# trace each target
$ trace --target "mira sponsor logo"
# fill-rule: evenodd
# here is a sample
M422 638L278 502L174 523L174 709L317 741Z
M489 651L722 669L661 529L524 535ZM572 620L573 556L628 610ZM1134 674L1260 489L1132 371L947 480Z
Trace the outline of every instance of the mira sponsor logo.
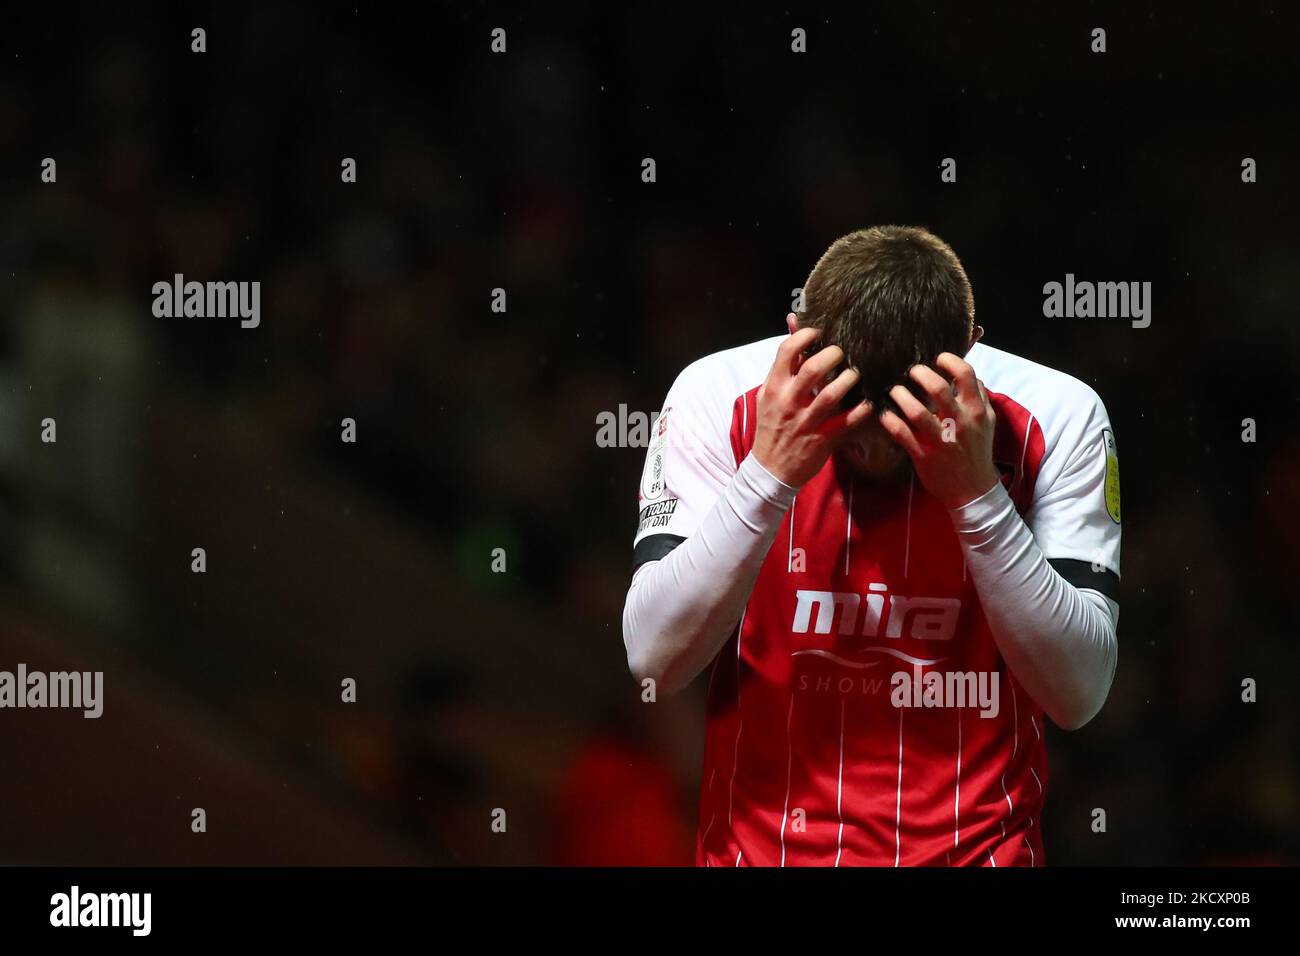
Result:
M870 583L866 594L798 589L791 634L837 635L892 641L905 637L929 641L946 642L952 639L956 631L961 605L960 599L939 597L911 597L888 593L888 586L882 583ZM890 656L914 665L934 665L946 657L916 657L895 646L877 643L863 646L827 648L807 647L792 651L793 657L806 656L823 658L843 667L858 669L874 667Z
M958 598L930 597L911 597L889 593L888 586L882 583L870 583L865 594L800 589L796 593L796 603L792 625L792 634L829 634L834 630L839 635L892 639L907 637L930 641L949 641L955 635L961 604ZM882 651L913 663L919 661L892 648L876 646L870 649Z
M798 589L791 633L899 640L905 637L929 641L951 642L955 634L961 607L959 598L913 597L889 593L887 584L872 583L865 594ZM913 656L885 643L849 648L838 645L835 652L825 648L807 647L792 651L793 657L810 656L825 659L846 668L865 669L881 664L884 654L912 664L912 671L896 671L889 680L891 704L897 708L979 708L981 718L995 718L999 712L1000 673L996 672L923 670L946 659ZM799 691L848 694L855 692L874 696L882 692L885 682L878 678L800 674L797 683Z
M82 893L77 885L73 885L68 893L55 893L50 900L51 905L50 924L54 927L130 927L134 936L148 936L151 931L151 893Z

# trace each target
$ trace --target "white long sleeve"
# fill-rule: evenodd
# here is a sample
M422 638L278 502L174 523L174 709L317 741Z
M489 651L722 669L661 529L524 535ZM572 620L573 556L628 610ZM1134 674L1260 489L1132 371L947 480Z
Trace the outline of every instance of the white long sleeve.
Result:
M641 565L633 577L623 612L623 633L630 668L637 679L653 678L661 693L673 693L690 683L717 654L739 621L763 562L797 490L774 477L750 454L742 461L735 474L693 534L664 557Z
M979 498L950 512L994 639L1013 674L1057 725L1069 731L1083 726L1099 711L1109 692L1117 660L1118 604L1097 591L1073 586L1050 565L1001 483Z

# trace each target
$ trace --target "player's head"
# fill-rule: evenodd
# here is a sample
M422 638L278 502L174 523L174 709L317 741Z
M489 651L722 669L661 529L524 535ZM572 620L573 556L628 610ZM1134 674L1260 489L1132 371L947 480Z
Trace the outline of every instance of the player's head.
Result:
M804 309L798 313L798 325L823 329L815 349L836 345L845 352L845 364L859 371L859 383L846 402L872 401L877 415L887 409L898 410L887 394L897 383L912 387L906 373L917 363L931 365L943 351L964 356L980 333L975 327L972 287L958 258L946 243L922 227L880 226L856 231L836 240L816 263L804 287ZM905 458L874 419L845 445L845 454L860 471L882 475L899 469Z
M861 374L855 400L870 399L878 412L893 406L887 394L892 386L905 382L908 370L917 363L931 365L942 351L964 356L973 342L974 306L971 285L957 256L946 243L922 227L880 226L856 231L836 240L815 265L804 287L804 309L799 314L799 325L823 329L816 348L837 345L844 351L846 363Z

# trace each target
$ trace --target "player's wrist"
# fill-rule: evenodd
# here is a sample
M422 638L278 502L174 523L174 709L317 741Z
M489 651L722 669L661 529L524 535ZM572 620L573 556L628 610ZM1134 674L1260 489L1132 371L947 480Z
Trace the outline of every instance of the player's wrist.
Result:
M959 503L947 507L955 526L959 529L964 526L972 526L990 521L1000 516L1007 506L1013 506L1006 488L998 478L984 492L977 494L969 494Z
M750 452L740 466L741 470L745 470L764 496L777 503L782 503L787 506L792 501L800 486L787 480L763 462L756 449Z
M979 474L957 484L944 496L940 498L942 504L951 512L979 499L992 492L994 488L1001 487L1000 476L990 462L988 469L981 469Z
M782 461L780 456L773 454L771 450L756 442L749 455L762 470L773 479L786 487L797 491L803 483L793 471Z

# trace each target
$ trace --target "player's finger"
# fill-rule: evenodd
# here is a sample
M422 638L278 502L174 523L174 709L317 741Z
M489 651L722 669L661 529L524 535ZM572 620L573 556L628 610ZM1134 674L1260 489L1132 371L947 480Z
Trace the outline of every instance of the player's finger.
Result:
M986 388L981 380L977 379L976 384L978 391L978 399L980 403L980 411L985 414L994 415L990 399Z
M797 375L803 359L803 352L814 343L821 333L821 329L808 327L798 329L789 335L779 348L776 360L774 364L774 370L779 369L791 376Z
M837 412L825 420L817 429L820 433L829 438L833 438L844 432L849 431L861 425L871 415L872 403L868 400L864 400L851 408Z
M882 428L914 459L920 456L923 451L912 430L907 423L891 410L885 410L879 418Z
M860 380L860 373L854 368L845 368L829 383L819 390L810 408L810 413L815 420L831 416L851 390Z
M937 357L935 363L936 367L951 378L956 391L957 399L965 405L972 399L978 398L977 380L973 367L963 359L951 352L944 352Z
M804 359L796 377L796 388L800 391L823 390L827 379L844 360L844 352L839 346L831 345Z
M919 435L932 437L938 434L940 426L937 417L928 409L904 386L897 385L890 389L889 394L914 432Z
M951 417L955 411L955 401L953 393L953 384L928 366L917 364L910 369L908 375L926 394L933 404L933 411L941 417Z
M873 403L869 400L865 400L848 411L845 422L845 427L847 431L858 427L870 418L874 408Z

